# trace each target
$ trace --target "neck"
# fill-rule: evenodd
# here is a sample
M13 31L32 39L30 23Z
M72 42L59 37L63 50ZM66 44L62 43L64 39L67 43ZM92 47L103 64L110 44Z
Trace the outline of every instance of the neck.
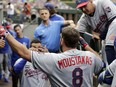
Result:
M95 11L95 6L96 5L92 4L93 7L92 12L92 13L88 15L91 17L94 15Z
M74 49L75 49L77 48L72 48L64 46L63 45L62 50L63 52Z
M49 24L49 20L43 20L43 23L47 26Z
M23 38L23 34L17 36L20 38Z

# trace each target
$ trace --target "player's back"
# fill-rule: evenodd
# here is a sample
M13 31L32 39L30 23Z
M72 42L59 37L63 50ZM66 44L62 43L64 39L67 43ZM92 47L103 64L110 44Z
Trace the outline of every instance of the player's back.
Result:
M56 61L55 65L56 63L56 68L53 68L52 75L50 77L52 80L52 85L53 87L60 86L73 87L71 86L76 87L92 87L93 85L93 73L98 73L101 69L103 65L101 60L94 55L94 54L87 51L86 52L77 50L71 50L64 52L65 53L59 55L59 54L54 55L55 61ZM55 56L57 56L60 58L55 58ZM57 78L54 78L55 77Z
M64 51L66 52L58 54L52 53L47 53L41 54L43 53L33 52L32 56L33 55L31 60L35 68L36 68L40 67L48 76L52 87L92 87L93 85L93 73L97 73L101 70L103 65L102 61L98 58L92 53L88 51L80 51L76 49L71 49L73 50Z

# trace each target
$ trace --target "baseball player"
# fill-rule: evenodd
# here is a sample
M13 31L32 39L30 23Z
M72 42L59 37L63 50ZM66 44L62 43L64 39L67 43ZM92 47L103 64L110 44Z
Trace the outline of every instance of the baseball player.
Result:
M116 56L113 45L114 41L114 38L116 34L116 29L115 31L116 25L116 7L112 2L111 0L93 0L95 1L91 0L76 0L77 8L81 10L83 13L83 14L79 20L77 24L77 29L81 32L85 32L86 28L89 27L95 32L99 33L100 35L100 37L103 41L104 39L106 40L105 47L106 54L108 62L109 65L115 58L116 60Z
M21 57L27 59L25 60L31 61L34 67L37 68L41 68L48 76L50 80L52 86L55 87L91 87L93 86L93 73L97 74L102 68L104 64L103 63L99 57L98 57L94 54L88 51L81 51L76 49L76 48L78 44L79 39L79 35L78 31L73 28L70 27L69 29L69 27L64 29L63 28L60 41L63 53L55 54L57 53L40 53L33 51L28 50L28 49L18 42L8 33L3 29L0 29L0 30L2 33L1 35L5 36L13 50L14 50L18 53L19 53Z
M111 87L116 87L116 81L115 83L116 79L116 58L108 67L105 71L100 74L98 80L100 84L106 83L105 84L111 85ZM116 42L116 38L115 37L114 44L114 48L115 48L116 48ZM116 51L115 49L115 53Z
M31 62L26 61L25 59L19 58L15 63L15 64L13 68L14 73L18 73L22 71L23 71L22 76L21 83L21 87L49 87L47 75L40 69L38 68L39 69L34 69L34 68ZM39 40L35 39L33 41L32 39L31 46L30 50L36 50L37 49L38 51L38 48L43 49L40 51L44 52L42 51L46 51L46 49L42 47L42 46Z
M112 84L112 80L116 81L115 72L116 74L116 58L108 67L108 68L99 75L98 81L100 84L104 84L104 83L109 85L113 84L112 85L115 85L115 86L111 86L114 87L116 86L116 82L115 84L115 82L113 83Z

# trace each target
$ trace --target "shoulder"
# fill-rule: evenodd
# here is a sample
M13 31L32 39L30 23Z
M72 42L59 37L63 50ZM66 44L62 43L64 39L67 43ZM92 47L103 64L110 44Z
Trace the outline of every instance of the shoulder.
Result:
M57 14L54 15L60 19L64 19L61 15Z
M25 39L30 40L27 36L24 36Z
M43 27L45 26L41 23L39 26L37 26L35 30L38 30L42 28Z

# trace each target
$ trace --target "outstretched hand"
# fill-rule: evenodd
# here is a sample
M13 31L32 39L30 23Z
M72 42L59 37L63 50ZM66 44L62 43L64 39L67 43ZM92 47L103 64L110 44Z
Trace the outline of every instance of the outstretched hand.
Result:
M3 26L0 26L0 37L6 36L5 35L6 31Z

